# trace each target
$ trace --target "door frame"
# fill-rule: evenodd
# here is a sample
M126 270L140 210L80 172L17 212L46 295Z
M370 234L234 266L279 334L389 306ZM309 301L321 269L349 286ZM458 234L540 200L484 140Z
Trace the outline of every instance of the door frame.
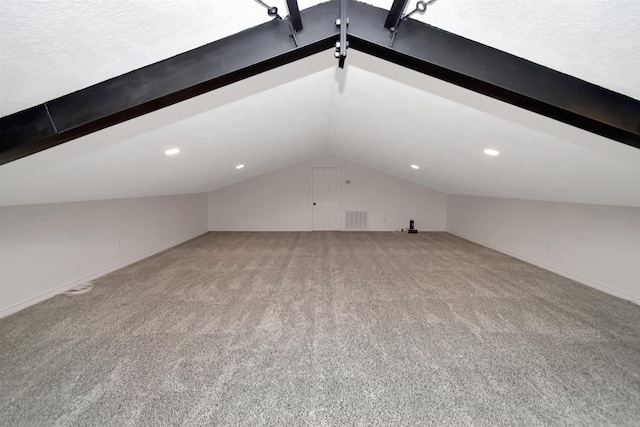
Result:
M335 168L339 169L339 187L340 193L339 202L340 222L339 231L343 231L344 222L343 201L343 170L342 166L330 165L314 165L310 167L309 175L310 183L310 199L309 203L310 209L310 227L311 231L322 231L320 230L314 230L314 210L313 203L314 199L313 176L313 172L314 168Z

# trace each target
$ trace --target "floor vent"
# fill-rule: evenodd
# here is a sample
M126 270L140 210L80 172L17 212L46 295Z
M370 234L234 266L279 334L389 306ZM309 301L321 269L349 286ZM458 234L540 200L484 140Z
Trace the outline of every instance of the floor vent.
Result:
M368 211L346 211L345 230L368 230Z

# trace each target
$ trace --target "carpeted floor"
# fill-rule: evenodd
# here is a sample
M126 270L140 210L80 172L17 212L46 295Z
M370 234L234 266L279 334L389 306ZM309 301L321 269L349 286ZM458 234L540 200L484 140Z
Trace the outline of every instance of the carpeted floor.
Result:
M102 278L92 292L74 297L58 296L0 320L0 424L4 426L103 425L321 425L334 426L357 425L527 425L638 425L640 418L640 307L446 233L399 234L395 233L292 232L288 233L211 233Z

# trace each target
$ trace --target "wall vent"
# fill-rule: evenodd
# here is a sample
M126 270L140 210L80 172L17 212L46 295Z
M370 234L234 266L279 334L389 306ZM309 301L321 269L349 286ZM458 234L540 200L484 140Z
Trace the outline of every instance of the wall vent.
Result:
M346 211L345 230L368 230L368 211Z

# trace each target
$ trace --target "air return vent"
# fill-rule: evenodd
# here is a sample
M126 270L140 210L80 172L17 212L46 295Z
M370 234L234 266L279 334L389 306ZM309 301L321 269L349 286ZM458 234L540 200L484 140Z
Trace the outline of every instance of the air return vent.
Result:
M346 211L345 230L368 230L368 211Z

